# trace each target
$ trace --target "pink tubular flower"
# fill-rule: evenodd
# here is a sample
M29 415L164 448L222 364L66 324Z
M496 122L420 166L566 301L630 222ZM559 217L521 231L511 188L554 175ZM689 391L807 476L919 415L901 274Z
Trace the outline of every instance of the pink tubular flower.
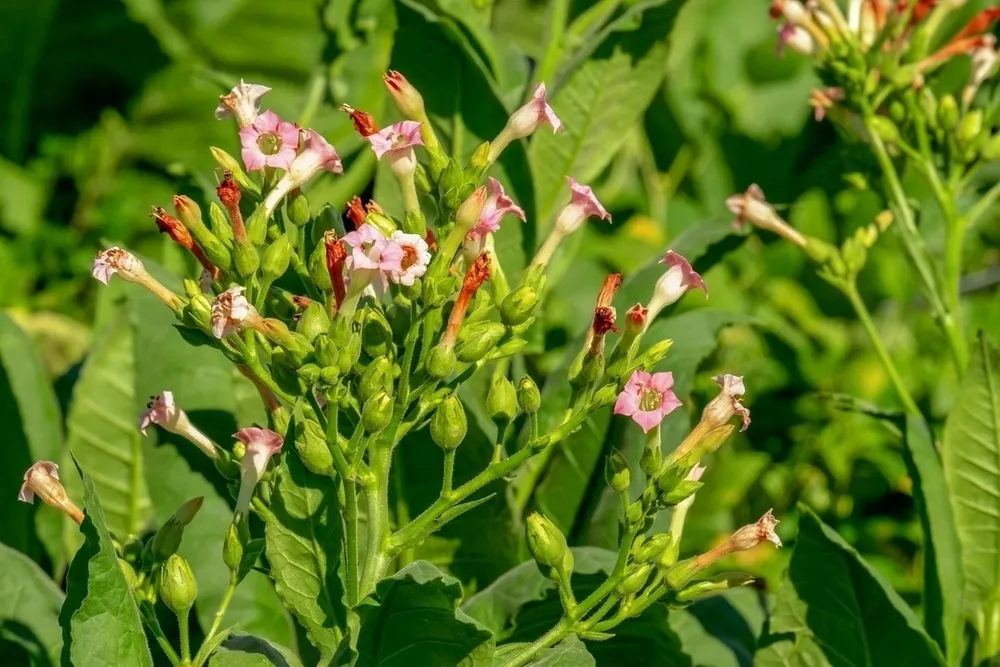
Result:
M148 275L141 261L129 252L117 247L113 247L107 250L98 253L93 263L92 272L93 277L106 285L110 285L110 278L117 273L123 280L130 282L138 282Z
M396 123L378 132L366 137L377 157L380 161L387 153L392 154L397 153L412 152L413 147L423 145L423 141L420 134L421 122L406 120Z
M536 130L541 124L546 123L550 125L555 134L563 129L562 123L546 100L546 88L543 82L536 86L532 99L512 114L507 125L513 138L520 138L528 136Z
M284 197L295 188L300 188L320 172L325 170L334 173L342 173L343 167L338 154L332 145L314 129L303 130L304 140L304 148L292 161L287 171L267 195L263 203L265 214L270 217Z
M508 214L512 214L525 221L525 213L505 192L501 183L495 178L489 176L489 196L475 225L469 232L469 236L481 237L499 230L501 218Z
M543 266L548 264L558 247L565 238L579 230L590 215L611 221L611 216L594 194L590 187L579 183L571 177L566 178L571 190L571 201L565 205L558 215L554 227L532 261L532 266Z
M261 114L249 125L241 129L239 133L242 145L242 158L248 170L260 170L267 166L288 170L296 156L299 140L299 129L295 124L283 121L270 109Z
M240 489L236 509L236 514L244 514L249 507L253 494L254 489L266 470L271 457L279 453L283 445L283 437L272 430L255 427L248 427L240 430L232 436L244 444L246 448L241 463L241 478Z
M401 248L402 256L399 270L389 270L389 278L392 282L406 286L412 286L417 278L423 276L426 271L431 258L428 245L422 237L416 234L408 234L396 229L392 234L391 241Z
M772 206L767 202L761 189L755 184L751 184L745 193L731 196L726 199L727 208L736 216L734 227L738 230L742 230L748 222L757 227L768 230L782 237L800 247L804 247L806 243L805 237L789 225L777 214Z
M220 96L220 103L215 112L215 118L223 119L231 115L235 117L241 129L252 125L258 116L261 98L271 90L269 87L257 84L247 84L241 79L240 84L234 87L228 94Z
M192 424L188 416L175 402L171 391L164 391L159 395L151 398L140 418L140 432L146 436L146 429L153 424L159 425L166 431L180 435L196 446L211 459L216 459L218 455L215 445L206 435Z
M596 216L603 220L611 221L611 216L594 194L591 187L579 183L571 177L567 176L566 178L572 192L571 205L575 205L579 207L586 217Z
M832 87L822 90L814 90L811 92L809 104L814 108L814 119L818 122L822 121L830 110L834 109L836 102L843 100L845 96L844 91L839 88Z
M709 427L714 428L725 425L735 415L739 415L743 421L741 432L746 430L751 422L749 410L739 401L745 392L745 387L742 376L727 374L712 378L721 386L720 394L706 405L702 419L708 422Z
M660 260L660 264L666 264L669 268L657 282L648 307L648 321L652 321L666 306L676 302L688 291L692 289L702 289L708 298L708 288L704 281L683 256L671 250L667 250L666 254Z
M682 404L672 390L673 384L673 376L671 372L664 372L652 374L637 369L632 375L619 395L614 408L614 413L630 417L647 433L653 428L659 425L666 416Z
M247 326L253 326L257 324L260 318L255 308L243 295L244 287L240 286L234 286L217 296L213 301L211 308L211 322L213 335L220 339L232 333L237 332Z
M59 480L58 465L49 461L37 461L25 472L18 496L18 500L26 503L33 504L36 494L45 503L60 510L78 524L82 523L84 516L83 512L71 501Z

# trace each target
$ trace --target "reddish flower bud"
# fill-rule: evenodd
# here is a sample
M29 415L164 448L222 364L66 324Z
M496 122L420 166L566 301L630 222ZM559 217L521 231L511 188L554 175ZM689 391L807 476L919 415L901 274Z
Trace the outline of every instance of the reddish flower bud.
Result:
M645 327L648 315L648 310L641 303L637 303L626 312L626 317L625 330L628 335L637 335L643 331Z
M242 196L242 192L239 186L235 181L231 170L226 170L216 190L218 198L229 215L235 238L241 245L246 239L246 233L241 211L239 205Z
M364 222L366 214L364 205L359 196L354 196L348 203L346 211L347 217L353 225L353 229L358 229Z
M401 113L408 119L420 121L424 120L426 115L424 107L424 102L421 95L403 75L397 71L390 70L383 76L383 80Z
M379 132L379 128L374 119L371 115L365 112L357 110L346 104L342 104L340 109L349 115L354 125L356 131L363 137L367 137L375 134Z
M338 240L334 231L329 231L324 234L324 242L326 249L326 262L334 293L336 308L340 308L346 296L346 286L344 280L344 267L348 252L343 240Z

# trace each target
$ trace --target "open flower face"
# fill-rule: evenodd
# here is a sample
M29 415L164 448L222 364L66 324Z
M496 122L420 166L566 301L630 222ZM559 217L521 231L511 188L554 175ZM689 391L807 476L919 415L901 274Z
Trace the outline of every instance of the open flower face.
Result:
M619 395L613 413L630 417L647 433L662 422L665 417L682 404L672 390L674 379L670 371L652 374L637 369L632 375Z
M392 234L391 242L399 246L402 251L399 270L390 269L389 277L392 282L406 286L412 286L417 278L423 276L431 259L431 255L425 240L418 235L405 233L398 230Z
M272 110L267 110L258 116L252 124L240 130L239 134L242 145L242 158L249 171L260 170L266 166L288 170L297 154L299 139L299 128L294 124L282 120Z
M400 121L378 132L366 137L379 160L388 153L409 150L416 146L423 145L420 130L421 123L413 121Z

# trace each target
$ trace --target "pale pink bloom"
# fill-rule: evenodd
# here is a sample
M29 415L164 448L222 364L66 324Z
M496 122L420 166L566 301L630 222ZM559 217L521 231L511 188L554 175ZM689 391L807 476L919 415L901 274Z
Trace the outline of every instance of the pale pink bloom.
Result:
M571 177L567 176L566 178L572 193L571 205L577 205L583 212L586 217L594 216L611 221L611 216L598 199L590 187L579 183Z
M248 427L240 430L232 436L244 444L246 448L241 463L241 484L236 509L237 514L244 514L249 506L255 487L267 469L270 458L281 451L283 444L283 437L274 431L257 427Z
M389 270L389 278L392 282L406 286L412 286L416 279L424 275L431 259L428 243L420 235L407 233L397 230L392 233L391 242L402 248L402 256L399 270Z
M241 286L234 286L219 295L213 300L211 308L211 324L214 337L221 339L232 333L240 331L244 326L254 323L260 316L243 294L245 288Z
M525 221L525 213L505 192L501 183L493 177L489 177L489 195L480 214L478 221L469 232L469 236L481 237L499 230L501 218L508 214L512 214Z
M287 171L267 195L263 203L266 215L270 217L284 197L294 189L302 186L323 170L342 174L343 167L338 154L334 148L324 137L314 130L308 129L303 131L304 139L303 150L292 161Z
M118 247L113 247L97 254L93 263L92 272L93 277L106 285L110 284L111 277L117 273L124 280L132 282L145 278L147 274L142 263L132 254Z
M299 129L295 124L281 120L278 115L270 109L261 114L249 125L241 129L239 133L242 145L242 158L248 170L261 170L266 166L288 170L296 156L299 140Z
M192 424L187 414L176 404L171 391L164 391L159 395L152 398L140 418L140 430L143 435L147 435L146 430L152 424L160 425L166 431L180 435L196 446L210 458L215 459L218 455L215 445L206 435Z
M36 495L45 503L58 509L74 520L78 524L82 523L84 516L82 511L71 501L59 480L58 465L49 461L37 461L28 468L23 477L23 483L19 491L18 500L26 503L33 504Z
M795 25L802 25L810 21L809 12L800 0L772 0L770 11L772 18L777 18L782 16L789 22Z
M562 130L562 123L546 100L546 88L544 83L539 83L535 89L532 99L513 113L507 123L507 128L512 138L522 138L530 135L543 123L549 124L555 133Z
M800 26L795 25L789 22L785 22L778 29L778 34L779 38L776 50L778 57L783 57L785 46L789 47L794 51L806 55L812 55L815 51L815 43L808 31Z
M653 428L659 425L666 416L682 404L672 390L674 382L672 372L663 372L652 374L637 369L632 375L619 395L614 408L614 413L630 417L647 433Z
M412 147L424 145L420 134L421 122L405 120L396 123L376 133L366 137L377 157L380 161L386 153L412 151Z
M762 229L768 230L801 247L806 245L805 237L783 220L766 200L762 191L756 184L751 184L745 193L731 196L726 199L727 208L735 215L734 226L737 230L742 230L748 222Z
M220 103L215 112L215 117L220 120L231 115L235 117L240 128L244 128L253 124L258 116L261 98L271 90L269 87L257 84L247 84L241 79L240 84L234 87L228 94L220 96Z
M345 235L343 240L352 250L347 262L349 270L349 278L352 286L351 291L356 292L371 284L377 274L381 279L382 287L386 287L393 273L401 273L404 250L398 243L386 239L378 229L369 224L363 224L360 228Z
M707 405L703 412L703 420L707 420L713 428L725 425L735 415L739 415L743 423L740 430L745 431L751 423L750 412L739 400L745 392L743 377L729 374L725 374L713 378L721 387L720 394Z
M658 280L654 287L653 294L648 305L646 322L652 322L665 307L676 302L688 291L694 289L702 289L708 297L708 288L704 281L685 258L672 250L668 250L659 263L666 264L669 268Z
M744 526L735 532L729 539L729 543L733 551L743 551L755 548L764 541L770 541L777 547L781 547L782 543L774 528L779 522L773 515L772 510L768 510L757 522Z

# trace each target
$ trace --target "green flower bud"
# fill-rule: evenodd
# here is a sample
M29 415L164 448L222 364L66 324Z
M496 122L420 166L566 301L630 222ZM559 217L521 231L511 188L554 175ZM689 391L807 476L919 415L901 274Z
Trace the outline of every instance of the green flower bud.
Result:
M191 297L184 309L185 322L202 331L207 332L211 331L211 303L204 294L199 293Z
M886 144L899 144L899 129L890 119L883 116L874 116L871 120L872 129Z
M374 359L362 373L359 385L360 396L363 403L376 394L382 392L391 394L393 386L392 368L390 363L386 357L382 356Z
M636 524L642 520L644 515L642 504L640 501L634 501L628 508L626 515L627 520L631 524Z
M340 379L339 367L331 365L321 368L320 375L320 380L328 385L336 385Z
M698 491L703 485L701 481L687 480L683 480L668 490L661 489L662 493L660 498L663 503L668 506L673 506L680 503Z
M527 543L532 556L539 566L551 568L559 575L566 576L571 572L573 564L572 552L569 551L565 537L553 522L536 512L531 514L526 521L527 527ZM543 574L549 575L543 568Z
M303 420L297 424L294 446L303 463L308 470L319 475L332 477L334 473L333 457L327 445L325 434L319 424L310 420Z
M651 369L656 367L665 357L673 345L672 339L667 339L658 342L653 345L641 355L639 357L635 365L641 369Z
M247 237L250 243L256 246L260 246L265 242L267 235L268 219L263 205L257 207L245 222L245 226Z
M487 410L494 422L501 426L505 426L511 422L516 414L517 408L517 399L515 387L511 381L504 376L498 376L488 391L486 403Z
M437 407L431 419L430 426L430 432L432 440L445 451L453 451L461 444L467 433L467 418L464 407L458 397L453 394L443 400Z
M653 566L649 564L643 564L627 575L618 586L615 593L620 597L626 597L634 595L640 591L645 584L649 576L653 569Z
M169 609L175 613L184 613L190 610L197 596L197 582L191 568L183 557L175 553L169 557L163 565L158 578L158 591L159 597Z
M361 337L364 351L373 358L389 354L394 348L392 330L384 316L378 311L373 308L365 308Z
M489 165L490 142L486 141L479 145L473 154L470 160L470 166L477 174L481 174Z
M464 173L458 162L454 158L450 158L439 178L439 187L442 193L452 190L456 190L464 184Z
M243 278L248 278L256 273L259 267L260 263L259 255L256 247L248 243L236 243L233 251L234 262L237 274Z
M231 523L228 527L223 546L223 560L230 572L235 574L239 571L244 552L244 542L241 538L240 533L235 523Z
M668 533L654 535L649 539L640 544L633 546L632 552L635 560L640 563L646 563L651 562L655 559L666 549L672 544L672 536Z
M617 399L619 392L618 385L614 383L609 383L600 388L595 394L591 402L591 409L598 409L613 404Z
M938 105L938 121L942 129L946 132L950 132L955 129L958 123L959 114L957 103L953 95L945 94L940 97Z
M991 136L984 142L981 151L981 155L985 161L991 161L1000 159L1000 133Z
M341 348L338 357L338 368L342 376L347 375L358 361L360 357L362 343L360 334L353 332L347 340L345 345Z
M338 352L329 336L325 333L321 333L312 341L314 348L314 352L317 362L321 367L325 368L337 365Z
M389 424L392 418L393 406L393 402L389 394L383 391L373 396L365 402L362 414L363 425L368 433L373 434L381 433Z
M202 506L204 497L198 497L184 503L175 513L157 532L149 542L147 548L143 554L144 565L149 568L164 561L177 552L180 545L185 527L192 521Z
M630 487L631 480L628 462L625 458L619 451L614 450L608 458L607 469L608 482L612 489L620 493L626 492Z
M679 562L665 572L665 580L670 589L676 590L680 590L686 587L696 574L706 568L708 564L704 564L696 557L692 557Z
M311 218L308 200L300 189L295 189L289 195L286 211L289 219L295 227L301 227L308 223Z
M232 248L234 241L234 236L230 222L226 214L218 203L212 201L209 205L209 217L212 231L227 247Z
M315 247L309 257L308 262L308 267L309 275L315 285L325 293L329 293L333 291L332 284L326 261L326 248L324 243L320 242Z
M175 210L181 222L204 252L207 258L215 265L225 270L229 269L232 263L232 259L229 251L220 239L205 225L200 207L191 198L181 195L176 195L173 200Z
M414 180L417 191L423 194L430 194L432 191L432 185L426 170L423 165L418 163L414 173Z
M139 584L139 580L131 564L126 560L119 558L117 561L120 568L130 590L135 591Z
M973 109L963 116L956 129L956 138L961 146L971 145L978 139L983 128L983 111L980 109Z
M671 539L665 548L661 551L656 559L656 566L662 570L668 570L677 562L679 555L679 542L671 537Z
M740 573L725 573L707 580L695 582L689 585L677 594L675 599L679 602L690 602L710 593L747 585L753 582L754 578L746 574Z
M503 300L500 307L501 322L511 327L522 324L532 316L537 306L539 300L537 291L528 285L522 285L510 292Z
M325 308L321 303L314 301L309 304L300 315L296 324L296 331L303 336L311 343L314 343L322 333L325 337L325 332L329 329L330 321Z
M527 414L534 414L541 408L541 397L539 389L531 377L526 375L520 380L517 390L517 401L520 408Z
M603 376L605 368L605 359L603 354L591 354L590 351L584 356L582 366L580 370L579 379L581 382L588 385L599 380Z
M286 234L281 234L276 240L267 247L263 254L261 263L262 277L265 282L270 283L281 277L288 269L292 252L292 246Z
M907 115L904 105L898 100L894 100L889 106L889 117L896 123L903 123Z
M382 212L372 210L367 213L365 217L365 223L372 225L374 227L387 238L391 237L394 231L397 231L397 226L394 220Z
M302 381L305 389L306 388L310 387L319 380L321 370L319 366L313 363L307 363L296 369L296 373Z
M453 371L457 362L455 353L453 348L440 344L432 348L428 355L426 366L428 372L434 379L446 379Z
M640 459L640 469L649 477L656 476L660 469L662 462L662 453L658 442L651 438L646 445Z
M455 353L458 360L464 363L474 363L482 359L493 349L506 333L507 329L503 324L492 322L482 322L476 325L463 327Z
M407 211L404 215L402 226L403 232L411 234L416 234L422 237L426 234L426 224L425 219L422 213L418 211Z

